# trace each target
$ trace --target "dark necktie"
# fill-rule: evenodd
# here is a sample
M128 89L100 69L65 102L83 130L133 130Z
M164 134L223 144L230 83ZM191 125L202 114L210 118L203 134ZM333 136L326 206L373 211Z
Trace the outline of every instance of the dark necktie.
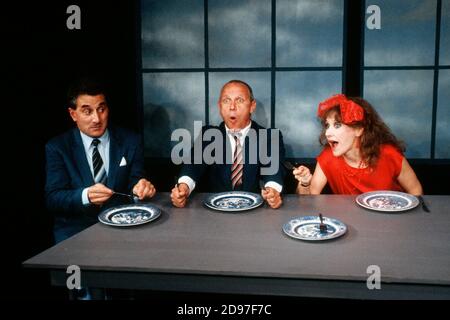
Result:
M95 184L96 183L100 183L105 184L107 177L105 167L102 159L97 146L100 142L100 140L98 139L93 139L92 143L93 147L92 158L94 177Z
M243 161L242 148L239 137L241 136L241 132L232 132L233 136L235 140L236 145L234 153L233 162L233 164L231 170L231 175L232 189L234 189L242 184L243 166Z

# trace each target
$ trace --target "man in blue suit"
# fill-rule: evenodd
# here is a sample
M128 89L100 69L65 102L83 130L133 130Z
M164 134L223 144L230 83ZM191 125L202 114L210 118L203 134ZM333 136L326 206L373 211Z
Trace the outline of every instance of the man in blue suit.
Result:
M109 110L104 89L96 80L82 79L72 85L68 94L69 105L68 110L71 117L77 127L62 134L50 140L46 146L46 182L45 191L47 208L56 213L54 230L56 242L62 241L96 222L98 213L102 210L125 202L127 197L116 195L115 192L133 194L141 200L152 197L156 192L154 186L145 178L142 142L138 135L126 130L108 125Z
M206 126L202 128L202 136L208 129L219 130L222 138L224 154L223 161L207 164L203 159L202 163L194 163L192 155L191 163L183 165L177 185L172 189L171 198L173 205L177 207L184 207L196 184L205 177L208 192L221 192L233 190L255 192L261 191L262 196L272 208L279 208L282 203L281 193L285 172L281 165L284 158L284 146L281 132L275 130L263 128L250 118L256 108L256 104L251 87L246 83L240 80L231 80L222 87L218 105L223 121L218 127ZM263 146L267 150L276 166L275 171L264 173L270 164L262 162L260 157ZM202 153L212 143L202 142ZM253 156L257 155L257 161L251 162L252 155L250 153L253 146ZM265 142L262 137L263 133L268 138ZM226 155L233 155L228 159ZM276 143L279 148L274 148ZM248 138L253 136L253 140Z

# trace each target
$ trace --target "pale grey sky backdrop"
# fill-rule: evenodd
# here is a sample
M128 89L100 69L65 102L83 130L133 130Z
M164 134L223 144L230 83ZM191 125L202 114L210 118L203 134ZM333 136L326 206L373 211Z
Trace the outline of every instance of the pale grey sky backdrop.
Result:
M321 130L321 126L316 116L318 102L319 102L336 93L341 92L341 71L309 71L305 72L277 72L276 94L276 105L275 118L276 126L282 131L288 157L309 157L314 158L320 153L321 149L318 139Z
M369 30L365 27L365 53L364 60L366 66L400 66L423 65L434 65L435 46L436 0L372 0L370 4L379 6L381 10L381 29L377 30Z
M442 3L441 27L440 40L440 64L446 65L450 65L450 0L443 0Z
M209 59L210 67L269 67L271 64L271 0L249 0L245 1L239 0L208 0L209 12L208 22L209 42Z
M433 70L365 70L364 75L364 97L370 101L398 137L407 143L407 157L418 158L430 158L433 91ZM435 54L435 40L436 10L437 2L433 0L411 0L381 1L370 1L381 8L381 30L371 30L365 29L365 53L364 58L365 66L434 66ZM444 0L443 3L441 40L443 44L440 51L441 61L445 61L449 54L448 40L449 38L447 22L449 13L449 0ZM436 138L436 146L435 157L442 153L442 141L446 134L438 128ZM438 114L444 114L448 102L438 104ZM448 83L443 83L438 86L440 91L449 90ZM450 123L450 117L437 122L438 127L440 122Z
M450 98L450 70L441 70L439 76L439 84L438 107L437 112L436 143L436 158L445 159L450 159L450 104L449 106Z
M204 73L199 72L189 73L148 73L143 75L144 109L144 127L145 155L149 157L170 157L170 150L176 143L171 143L171 133L178 128L186 128L193 134L194 121L205 121L204 111L205 107Z
M291 0L286 1L278 1L276 8L276 50L277 66L282 67L317 66L321 67L326 66L342 66L343 24L343 11L344 1L312 0L303 1Z
M388 125L393 131L397 137L407 142L407 147L406 156L414 158L430 158L431 127L432 107L432 96L433 70L381 70L374 70L372 71L365 71L364 84L364 96L375 108Z
M142 14L141 44L142 48L142 68L199 68L204 67L204 14L203 1L195 0L169 0L165 1L157 0L141 0Z
M343 25L343 0L276 0L276 67L342 67ZM430 158L433 70L365 70L364 75L364 95L374 106L397 135L407 143L407 158ZM271 0L210 0L208 4L209 64L211 68L271 67ZM142 68L205 68L204 33L204 9L202 0L174 0L158 1L142 0ZM436 0L374 0L369 2L381 7L381 30L365 30L365 66L429 66L434 65ZM166 157L170 155L170 131L180 127L192 130L194 120L205 121L205 72L143 73L146 157ZM315 157L320 151L318 140L320 126L315 116L318 103L329 96L342 91L342 71L278 71L275 75L275 126L281 129L284 134L288 157ZM220 88L227 80L238 78L248 82L253 87L258 105L254 119L264 126L271 126L271 74L267 71L243 72L209 72L209 119L211 124L217 124L221 121L216 105ZM449 109L450 76L448 70L440 70L435 157L450 158L450 122ZM441 64L450 64L450 0L443 0L440 59Z

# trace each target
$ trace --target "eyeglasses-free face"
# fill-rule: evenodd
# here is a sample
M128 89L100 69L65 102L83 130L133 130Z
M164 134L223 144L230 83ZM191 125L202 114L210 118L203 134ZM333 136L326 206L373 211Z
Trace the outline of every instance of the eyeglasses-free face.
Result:
M72 119L76 124L80 131L89 136L94 138L103 136L108 124L109 109L106 102L105 96L101 94L93 96L84 94L77 97L75 109L69 108L68 110Z
M251 99L249 90L244 84L231 82L222 89L218 104L220 113L225 123L229 129L243 129L250 123L251 115L256 108L256 101Z

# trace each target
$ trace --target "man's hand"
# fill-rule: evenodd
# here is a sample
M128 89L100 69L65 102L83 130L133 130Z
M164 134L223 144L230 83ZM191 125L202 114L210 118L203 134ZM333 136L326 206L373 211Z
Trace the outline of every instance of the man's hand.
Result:
M172 190L171 195L171 199L174 206L181 208L185 207L190 191L188 185L184 183L178 183Z
M88 196L89 201L93 204L97 205L101 205L107 201L113 194L114 192L101 183L98 183L88 188L87 196Z
M151 182L143 178L138 181L138 182L133 188L133 194L137 196L140 200L153 197L156 192L156 191L155 187L151 184Z
M269 187L265 187L267 188L261 190L261 194L264 200L266 200L270 207L274 209L278 208L282 205L282 201L281 194L273 188Z

